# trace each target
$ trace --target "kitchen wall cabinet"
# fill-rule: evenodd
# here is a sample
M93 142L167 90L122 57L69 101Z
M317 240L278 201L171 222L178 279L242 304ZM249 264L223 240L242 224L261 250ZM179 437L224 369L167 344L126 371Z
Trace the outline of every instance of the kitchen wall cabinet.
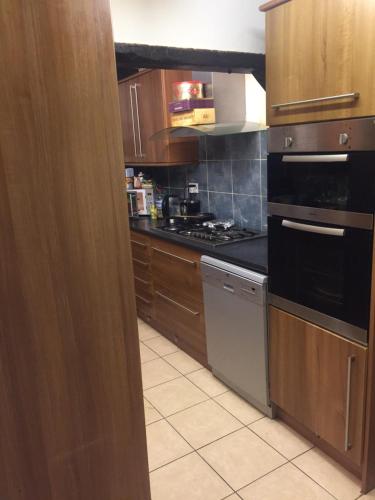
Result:
M119 95L122 124L125 164L154 165L174 165L191 163L198 161L198 138L189 138L154 140L150 139L153 134L171 125L168 109L168 104L172 99L172 82L191 79L191 71L173 70L146 70L119 82Z
M269 9L266 14L266 43L267 113L269 125L277 125L369 116L375 115L375 80L373 76L375 69L375 60L373 56L373 48L375 44L375 3L363 0L292 0ZM302 104L291 104L295 102L319 98L319 101ZM356 93L358 98L341 96ZM275 109L276 104L289 104ZM333 99L322 100L322 98L337 96Z
M271 306L270 311L270 399L281 409L338 451L357 466L361 465L362 453L367 349L344 339L334 334Z
M138 316L144 320L202 364L207 366L206 338L205 331L202 284L200 270L200 253L162 240L131 231L131 238L134 274Z

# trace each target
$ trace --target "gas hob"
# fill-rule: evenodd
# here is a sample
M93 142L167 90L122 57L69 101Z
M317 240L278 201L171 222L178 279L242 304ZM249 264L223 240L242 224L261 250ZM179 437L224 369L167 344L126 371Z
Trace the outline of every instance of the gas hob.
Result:
M232 223L225 221L209 221L211 222L197 223L177 222L168 224L157 229L159 231L168 232L185 239L194 240L198 240L203 243L213 247L234 243L251 239L261 236L261 234L246 228L239 228Z

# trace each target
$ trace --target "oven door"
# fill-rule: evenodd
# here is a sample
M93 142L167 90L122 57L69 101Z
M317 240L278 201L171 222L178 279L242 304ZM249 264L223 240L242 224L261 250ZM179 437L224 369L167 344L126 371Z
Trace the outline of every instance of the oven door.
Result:
M268 202L292 206L301 206L332 210L366 213L373 213L375 209L375 152L368 152L328 153L312 154L308 153L302 154L291 154L271 153L268 157Z
M268 218L269 236L269 281L270 303L344 336L365 344L367 343L371 278L372 244L372 230L355 227L344 227L332 224L320 223L274 215Z

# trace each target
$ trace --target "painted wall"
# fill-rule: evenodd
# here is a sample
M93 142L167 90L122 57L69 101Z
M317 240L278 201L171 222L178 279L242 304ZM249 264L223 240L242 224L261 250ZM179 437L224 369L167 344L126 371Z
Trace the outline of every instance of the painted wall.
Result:
M259 12L258 7L265 1L259 0L205 0L111 0L112 20L115 42L132 43L190 48L194 48L259 53L264 53L264 29L265 17L263 13Z

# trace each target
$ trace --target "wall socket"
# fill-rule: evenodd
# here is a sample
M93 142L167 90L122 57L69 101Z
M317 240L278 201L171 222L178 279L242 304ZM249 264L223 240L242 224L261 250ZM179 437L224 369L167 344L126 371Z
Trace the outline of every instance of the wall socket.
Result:
M188 186L188 192L192 194L200 193L199 192L199 184L197 183L189 183Z

